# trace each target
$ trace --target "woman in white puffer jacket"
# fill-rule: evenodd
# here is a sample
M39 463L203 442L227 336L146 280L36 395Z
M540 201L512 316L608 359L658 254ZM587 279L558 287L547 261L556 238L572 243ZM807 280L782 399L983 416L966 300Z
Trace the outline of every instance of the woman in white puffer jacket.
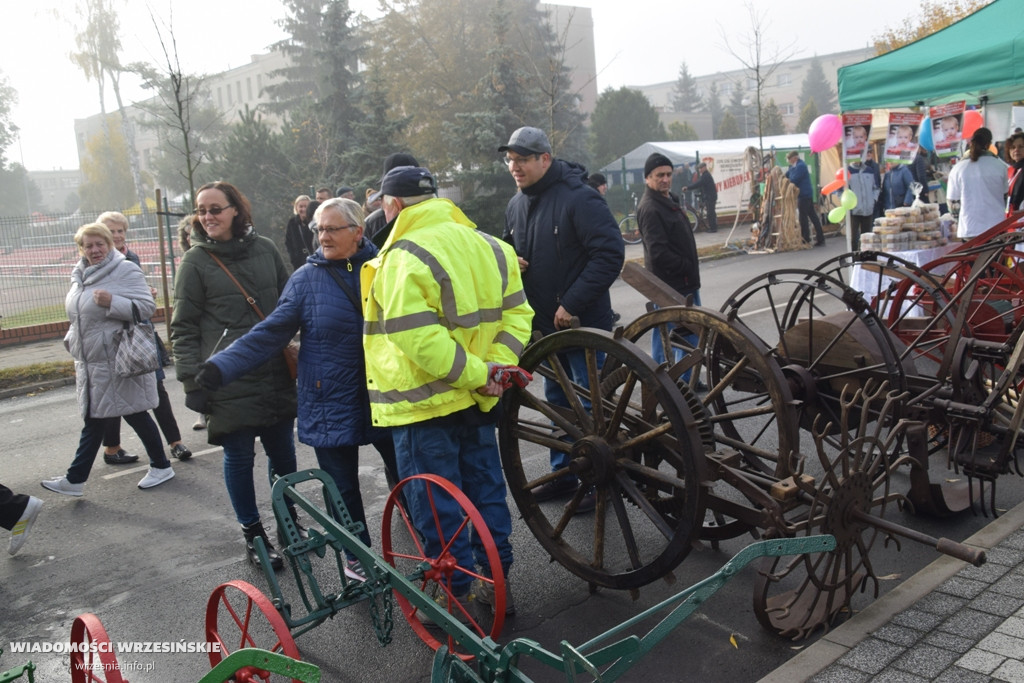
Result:
M108 228L99 222L82 226L74 237L82 257L72 273L72 285L64 303L71 324L63 342L75 360L77 394L81 414L85 422L76 454L67 474L42 482L44 488L64 495L81 496L91 468L100 447L107 418L123 416L140 437L150 459L150 470L139 483L139 488L151 488L172 478L174 473L164 452L157 426L147 412L158 404L155 373L150 373L128 378L118 376L114 370L115 334L133 319L133 305L138 312L138 320L148 320L155 312L155 303L141 269L113 248L113 238Z

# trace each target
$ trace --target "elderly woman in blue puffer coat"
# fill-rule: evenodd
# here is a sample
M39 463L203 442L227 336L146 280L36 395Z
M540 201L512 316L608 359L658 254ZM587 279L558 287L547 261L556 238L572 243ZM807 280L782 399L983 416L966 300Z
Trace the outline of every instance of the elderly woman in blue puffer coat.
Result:
M298 440L313 447L320 467L332 476L353 520L364 524L361 540L370 545L358 479L358 446L373 443L384 461L387 479L392 486L398 479L391 433L371 426L362 343L363 319L359 291L359 271L362 264L375 256L378 248L364 236L364 214L359 204L349 199L333 198L319 205L313 218L318 227L319 249L291 276L273 312L226 349L210 357L195 380L211 390L227 385L281 352L298 331L302 333L298 362ZM360 571L353 557L348 557L350 571Z

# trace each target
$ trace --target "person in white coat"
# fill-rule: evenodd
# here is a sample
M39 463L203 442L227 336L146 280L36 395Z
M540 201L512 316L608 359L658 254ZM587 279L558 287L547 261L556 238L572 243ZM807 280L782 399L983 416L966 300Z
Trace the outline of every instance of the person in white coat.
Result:
M957 237L966 240L984 233L1005 218L1005 196L1008 190L1007 164L989 151L993 138L990 129L981 127L974 132L969 143L969 158L963 159L954 165L948 178L947 199L960 205L957 232Z
M43 488L69 496L81 496L87 479L100 447L107 418L122 416L141 438L150 460L150 470L137 486L143 489L151 488L171 479L175 475L164 452L157 426L147 412L158 405L155 373L126 378L118 376L114 370L116 346L115 334L122 329L125 322L132 321L134 306L141 321L151 318L156 308L150 289L140 268L114 248L110 230L102 222L83 225L76 233L75 240L82 258L73 270L71 288L64 303L71 324L63 342L75 360L76 386L80 411L84 424L75 456L66 474L41 482Z

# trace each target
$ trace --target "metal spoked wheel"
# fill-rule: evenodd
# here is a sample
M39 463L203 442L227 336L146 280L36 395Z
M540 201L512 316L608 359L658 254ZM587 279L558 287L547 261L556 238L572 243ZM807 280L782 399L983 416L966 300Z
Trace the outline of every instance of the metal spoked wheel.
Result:
M883 384L854 394L842 403L842 438L838 454L826 444L824 432L815 432L816 460L804 462L804 471L795 479L803 505L795 510L787 520L788 528L771 530L788 536L835 535L837 546L833 551L796 557L782 557L765 560L756 581L754 596L755 612L761 624L783 636L798 640L806 638L818 629L828 629L840 613L848 608L853 595L873 584L875 598L878 593L878 582L869 554L880 538L892 538L880 529L885 512L904 498L890 489L890 478L895 469L907 463L907 458L892 458L892 451L899 434L884 427L892 420L881 419L870 425L856 419L855 414L864 411L891 416L896 402L905 398L894 392L886 392Z
M707 309L678 306L662 308L639 317L624 329L623 335L636 343L649 332L662 338L662 348L671 348L669 374L677 383L693 413L702 444L707 451L723 448L738 451L743 460L734 466L754 474L785 478L793 472L792 456L799 452L799 432L796 409L782 370L772 361L769 349L741 323L731 323L721 314ZM701 533L702 539L714 541L732 538L753 530L750 525L729 515L727 509L715 510L718 497L708 497L709 508Z
M126 683L120 672L120 668L115 651L105 629L97 616L91 613L85 613L75 618L70 631L70 643L75 646L70 655L71 683ZM81 644L87 644L84 649Z
M498 551L491 534L478 510L460 489L451 482L439 476L423 474L403 479L391 492L386 502L382 523L382 553L384 560L400 571L424 593L435 598L437 613L446 612L481 637L498 638L504 625L506 601L506 584ZM455 633L439 629L433 615L412 604L405 595L396 592L395 597L412 630L433 650L445 645L450 652L465 660L472 658ZM430 524L440 542L440 552L426 551L424 540L402 502L403 496L408 500L425 500L430 512L430 519L422 522ZM493 592L494 602L491 611L478 603L458 599L452 585L466 585L475 580L486 583ZM475 560L482 565L482 572L476 569L473 558L460 560L455 555L459 546L478 556ZM479 559L481 553L487 558L484 562Z
M623 218L619 223L619 229L624 241L628 244L639 244L642 240L636 216L631 214Z
M211 648L209 655L210 665L214 667L230 654L244 648L258 648L282 654L296 660L301 660L298 648L284 619L271 602L258 588L247 582L233 579L215 588L207 602L205 628L207 642L219 644L217 649ZM288 679L249 667L236 674L236 679L248 681L283 681ZM298 679L290 679L295 683L299 683Z
M621 589L640 587L669 574L688 554L704 516L704 503L698 473L703 465L703 451L689 406L670 376L631 342L601 330L581 329L557 332L529 345L519 364L547 384L546 392L538 380L525 389L506 392L499 430L501 456L509 488L528 527L554 560L592 585ZM569 501L539 501L534 494L544 484L578 478L582 484ZM595 493L595 513L575 514L588 491ZM549 449L567 456L568 465L551 471ZM571 355L584 373L574 382L568 372ZM566 399L554 396L560 390Z
M742 322L770 346L772 356L788 381L793 398L797 400L800 426L807 431L815 430L815 421L834 425L826 436L836 444L838 438L834 432L841 423L840 398L844 390L863 388L870 379L877 385L884 381L895 391L906 391L907 376L915 373L912 360L898 357L891 334L861 295L835 278L811 270L787 269L767 273L745 284L727 300L722 309L728 320Z

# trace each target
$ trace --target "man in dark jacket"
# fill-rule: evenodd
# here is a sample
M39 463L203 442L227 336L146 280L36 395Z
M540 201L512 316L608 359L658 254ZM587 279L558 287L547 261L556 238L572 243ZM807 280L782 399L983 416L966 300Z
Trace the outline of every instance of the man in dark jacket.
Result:
M538 128L522 127L513 132L507 144L499 148L520 191L510 200L506 210L505 239L513 245L518 256L527 298L534 310L533 327L545 335L570 327L573 318L577 318L582 326L611 330L613 323L609 289L620 273L624 260L624 245L615 220L603 197L585 183L586 171L579 165L554 158L546 134ZM576 489L576 477L567 470L569 454L562 450L551 450L552 471L563 471L564 475L534 490L534 498L539 501L570 495ZM585 387L588 383L584 351L566 353L563 363L574 382ZM545 394L548 401L557 405L569 406L567 399L557 383L545 381ZM595 504L591 495L575 509L581 513Z
M718 193L714 179L708 169L707 163L701 162L698 166L698 179L693 183L686 187L687 190L696 190L700 192L705 210L707 223L707 232L713 233L717 231L717 221L716 206Z
M676 199L670 192L673 173L672 161L660 153L652 153L646 161L644 169L646 189L637 208L637 222L643 241L646 268L681 294L692 295L694 305L700 305L699 289L700 283L698 254L691 224ZM654 334L652 341L652 356L659 364L665 362L666 358L660 334ZM681 354L677 353L675 360L680 360Z
M805 243L811 243L809 223L814 225L815 231L815 237L814 246L824 246L825 240L821 224L814 205L814 197L810 174L807 165L800 157L799 151L793 150L786 156L790 167L785 173L785 177L798 188L798 215L802 238Z

